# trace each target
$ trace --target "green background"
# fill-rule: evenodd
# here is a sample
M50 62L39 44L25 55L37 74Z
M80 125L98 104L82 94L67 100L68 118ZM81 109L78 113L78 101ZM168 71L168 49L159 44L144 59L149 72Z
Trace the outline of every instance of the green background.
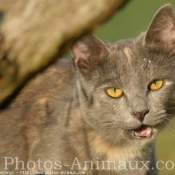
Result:
M151 21L151 20L158 9L162 6L168 3L172 4L175 10L175 0L131 0L123 9L118 12L107 22L97 30L96 29L95 35L99 37L100 39L105 40L112 42L122 39L127 38L132 38L136 37L142 32L146 31ZM164 161L164 166L161 162L160 164L160 168L164 168L164 169L160 171L160 175L175 175L175 118L166 128L166 129L159 134L156 143L156 148L157 160L160 161ZM174 170L169 170L167 169L172 167L172 161L174 165ZM69 58L70 56L67 55ZM165 167L167 164L167 167Z
M122 39L126 38L130 38L137 37L141 32L146 31L152 18L158 9L165 4L169 3L173 5L174 9L175 7L175 0L168 0L170 1L164 0L132 0L120 11L114 15L111 19L98 29L95 33L100 39L105 40L112 42ZM166 129L159 134L157 140L156 145L157 161L161 161L167 162L167 164L168 168L171 168L173 162L175 166L175 163L175 121L173 121ZM175 167L174 168L173 170L169 170L166 168L160 171L160 175L175 175ZM160 163L160 168L162 168L166 165L164 165ZM166 161L172 161L172 162L168 162Z

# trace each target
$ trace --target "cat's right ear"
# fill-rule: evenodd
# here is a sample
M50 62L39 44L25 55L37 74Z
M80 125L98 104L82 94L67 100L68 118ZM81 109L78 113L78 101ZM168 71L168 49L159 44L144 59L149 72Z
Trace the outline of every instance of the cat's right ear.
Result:
M97 65L101 57L109 52L108 46L102 41L93 35L92 34L88 34L79 39L73 46L71 49L71 55L72 53L74 67L78 70L83 73L85 73L89 71L92 71L93 67Z
M173 8L170 4L166 4L168 5L165 5L158 10L150 24L145 36L144 41L144 45L154 44L165 45L169 48L174 48L175 44L175 17Z

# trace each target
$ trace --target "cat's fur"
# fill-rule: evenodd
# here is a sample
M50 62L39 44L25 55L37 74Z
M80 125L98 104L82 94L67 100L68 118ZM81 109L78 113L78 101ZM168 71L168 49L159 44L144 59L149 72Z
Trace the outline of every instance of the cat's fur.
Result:
M80 167L76 164L78 159L83 172L85 167L84 161L93 161L93 168L88 163L86 174L117 175L157 175L157 171L155 166L154 143L155 137L159 130L163 128L169 120L173 111L168 109L175 105L174 99L175 85L175 18L171 5L166 5L159 10L153 19L147 31L134 39L121 40L113 44L103 42L94 36L90 34L80 39L73 47L71 51L73 56L74 68L70 60L60 60L28 83L10 106L5 110L0 112L0 170L4 170L4 157L17 157L26 163L30 160L37 162L39 158L42 162L49 161L60 161L62 166L61 170L70 170L73 163L73 171ZM102 167L101 161L118 161L131 162L133 168L136 160L138 163L138 168L125 170L107 170L107 165L104 170L97 171ZM142 124L150 126L154 128L152 137L148 139L137 139L133 137L133 130L138 129ZM117 87L123 89L124 95L117 99L112 98L107 95L105 91L106 87ZM156 91L150 91L148 88L149 83L156 79L163 79L164 83L162 88ZM138 119L134 112L144 110L148 111L143 120ZM14 170L16 165L15 162L7 165L9 170ZM149 161L150 171L143 165L144 161ZM33 169L38 171L38 165ZM17 164L20 168L21 163Z

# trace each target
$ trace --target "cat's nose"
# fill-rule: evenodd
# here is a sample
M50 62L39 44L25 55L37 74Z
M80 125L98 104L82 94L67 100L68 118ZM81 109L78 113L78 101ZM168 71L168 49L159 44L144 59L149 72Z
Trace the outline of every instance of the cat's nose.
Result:
M147 109L140 112L136 111L135 110L134 115L142 122L144 119L145 115L149 113L149 109L148 111Z

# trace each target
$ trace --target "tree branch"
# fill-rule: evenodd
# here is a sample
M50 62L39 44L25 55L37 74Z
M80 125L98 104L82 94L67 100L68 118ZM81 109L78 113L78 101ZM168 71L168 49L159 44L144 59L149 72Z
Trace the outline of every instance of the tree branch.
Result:
M20 88L33 76L38 72L45 68L65 52L76 39L85 34L92 31L112 16L127 0L61 0L1 0L0 3L0 73L0 107Z

